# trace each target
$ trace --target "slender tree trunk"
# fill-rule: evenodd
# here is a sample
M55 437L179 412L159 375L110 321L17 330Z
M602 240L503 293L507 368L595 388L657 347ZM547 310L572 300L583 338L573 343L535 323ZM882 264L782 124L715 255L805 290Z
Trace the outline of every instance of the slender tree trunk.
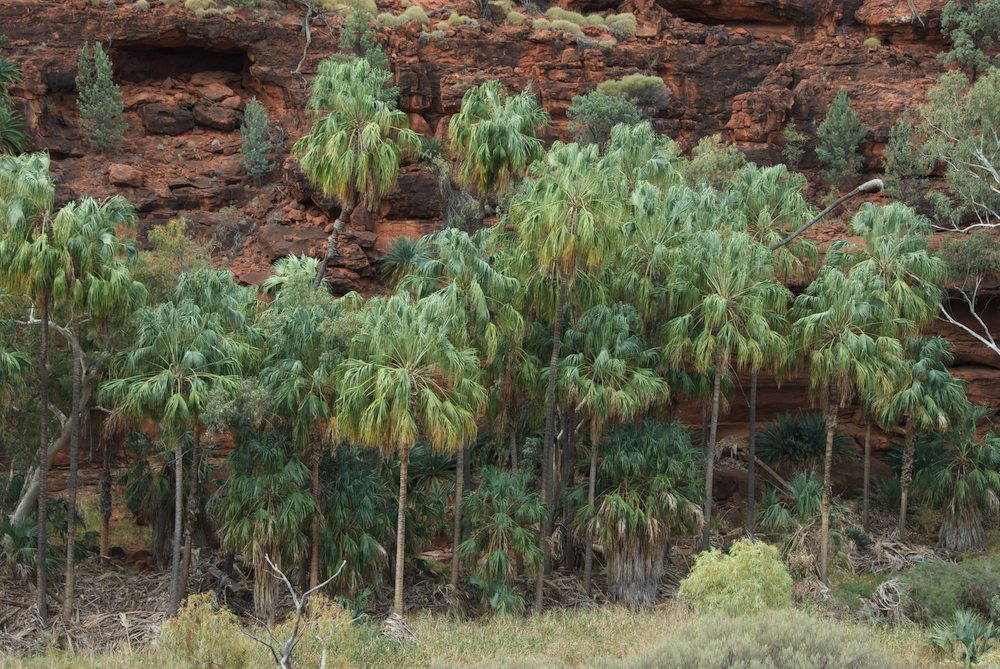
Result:
M184 541L180 583L180 599L186 597L192 558L193 546L193 534L197 519L199 502L200 480L200 435L198 425L193 425L191 429L193 438L192 461L190 477L190 488L187 500L187 508L184 532Z
M592 508L595 500L596 490L597 461L598 451L598 442L592 443L589 473L587 504ZM593 545L592 538L588 528L585 552L584 573L584 586L587 596L591 597L592 585Z
M711 546L711 524L713 501L715 451L717 435L723 367L720 360L716 360L709 435L705 450L705 485L704 524L702 529L701 550L709 550Z
M309 589L316 587L320 582L319 574L320 554L321 513L318 509L311 522L311 536L309 582ZM322 457L321 445L317 442L313 444L311 491L318 508L320 503L320 468Z
M839 402L835 401L830 390L825 418L826 428L826 447L824 459L823 490L822 494L821 517L820 578L824 583L828 583L829 548L830 528L830 510L832 494L832 466L834 438L837 426Z
M409 460L409 448L405 447L400 450L400 467L399 494L397 518L394 593L393 613L401 617L403 613L403 601L405 546L405 519L407 499L408 470Z
M459 567L458 549L461 541L462 515L461 503L464 490L466 449L464 447L458 449L456 464L456 478L454 512L454 524L452 548L452 556L450 578L450 585L455 589L458 583Z
M75 546L76 536L77 490L79 450L81 380L82 370L82 356L77 337L75 322L71 326L73 335L71 364L72 368L70 431L70 462L67 486L67 517L65 589L62 616L64 620L71 621L73 613L75 582Z
M905 539L909 493L912 481L915 449L915 432L911 419L907 418L905 431L903 461L900 476L901 493L899 514L897 526L897 533L900 540Z
M756 461L756 420L758 377L758 370L753 370L751 376L749 419L749 426L747 474L747 509L746 530L748 534L753 536L755 529Z
M566 493L572 484L573 478L577 437L577 410L573 408L569 411L568 428L564 444L560 472L560 485L562 505L563 538L563 564L566 569L577 569L576 550L574 533L570 531L572 523L572 517L575 511L571 504Z
M110 528L110 521L112 513L112 477L111 473L112 443L102 436L101 440L103 444L102 473L100 484L100 505L101 521L100 556L103 560L107 560L109 556Z
M41 339L39 350L39 366L38 370L41 412L39 434L38 469L39 473L37 537L36 570L38 597L38 615L43 623L47 621L48 615L46 590L47 586L47 523L46 513L47 493L48 453L49 383L47 362L49 342L49 296L46 294L41 297L42 307Z
M870 498L871 476L871 439L872 427L870 418L866 423L864 446L864 463L863 486L863 510L862 514L863 528L866 533L870 530Z
M704 447L708 444L710 427L709 412L710 400L706 398L701 403L702 446Z
M510 447L510 453L511 469L514 474L517 474L519 470L518 463L518 447L516 431L514 428L513 421L511 423L509 439Z
M560 271L558 292L553 321L552 337L553 341L549 364L545 404L545 424L543 436L542 477L542 499L546 507L539 536L539 542L543 557L536 576L535 599L535 610L541 612L543 605L543 596L544 576L550 561L550 552L549 539L552 529L552 518L553 460L555 429L556 384L561 344L561 333L564 317L563 311L568 294L569 284L568 277L564 271Z
M332 232L327 239L327 249L324 257L318 266L316 275L313 284L313 289L318 289L321 285L331 261L337 256L339 239L353 210L346 207L341 210L341 212L334 223Z
M174 467L175 471L174 512L174 520L171 569L171 588L168 609L168 617L175 617L179 608L180 598L180 575L181 547L183 532L183 441L182 436L174 435Z

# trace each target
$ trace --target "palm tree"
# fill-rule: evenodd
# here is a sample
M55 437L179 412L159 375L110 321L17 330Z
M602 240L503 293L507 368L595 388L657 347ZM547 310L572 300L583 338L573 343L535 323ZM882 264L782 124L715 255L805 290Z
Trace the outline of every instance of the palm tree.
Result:
M631 307L621 303L611 306L597 305L586 312L575 327L565 333L565 349L570 353L561 360L560 384L564 394L583 413L590 425L591 453L586 504L593 505L595 497L599 449L603 442L606 427L633 418L658 401L666 401L669 396L669 386L655 371L658 354L657 349L647 349L640 332L642 325L637 312ZM584 586L590 595L593 557L593 542L588 538L585 553Z
M946 433L956 421L969 412L971 408L966 397L964 380L952 376L947 368L953 360L948 341L940 337L927 338L909 338L904 343L904 358L897 370L893 394L879 399L876 410L883 424L894 425L901 421L905 423L903 462L900 477L901 493L897 532L901 539L905 537L907 511L914 466L914 456L918 431L935 431Z
M528 91L509 97L498 80L492 80L471 88L464 94L459 113L454 115L449 122L449 149L461 161L457 169L459 181L485 199L500 194L524 175L529 166L544 155L544 146L535 131L548 122L549 116L538 103L534 94Z
M116 357L114 375L101 389L101 395L125 416L133 420L150 418L156 421L165 441L172 446L174 457L174 531L171 574L171 594L168 611L169 616L176 615L181 595L181 545L184 522L183 509L183 433L189 430L194 434L200 429L199 420L210 390L215 387L233 389L238 380L243 361L249 357L250 346L230 337L216 315L204 313L191 299L168 302L136 312L134 347Z
M327 251L318 268L313 287L319 288L331 261L336 256L338 240L355 207L362 206L370 211L395 186L401 162L406 155L414 154L420 149L419 137L407 127L407 115L379 99L374 92L385 82L388 72L374 68L363 58L347 61L327 60L320 64L307 108L318 118L312 130L295 143L292 150L307 177L321 188L325 196L335 198L342 206L327 242Z
M678 294L687 296L690 306L686 313L670 321L665 328L664 354L678 365L690 360L696 370L703 372L714 366L710 429L705 452L705 478L704 523L701 542L703 551L710 548L711 519L715 452L722 380L734 362L737 367L757 369L782 345L783 315L790 300L790 292L774 279L772 253L745 234L737 233L723 237L718 232L707 231L699 235L675 284Z
M70 315L67 332L72 351L71 360L70 466L67 487L67 549L65 591L62 614L68 621L73 613L75 574L76 509L79 435L81 412L82 378L85 373L85 362L80 333L81 320L86 316L101 331L110 318L125 318L146 299L146 290L142 284L132 279L128 266L137 258L135 244L118 239L116 232L118 226L134 226L135 213L123 198L114 197L101 203L91 198L68 204L59 211L53 222L54 234L71 256L73 273L66 282L60 282L57 297L69 305Z
M598 147L556 143L532 171L532 180L512 204L509 216L517 230L524 248L535 256L535 276L558 284L552 317L551 348L545 399L545 426L543 435L542 502L548 507L539 538L543 551L542 567L536 577L535 608L541 610L544 573L549 554L548 538L551 533L553 497L553 463L555 427L556 384L564 316L568 298L579 273L597 269L620 248L621 228L616 221L621 210L621 195L616 187L618 183L608 166L599 160Z
M372 299L362 317L362 327L350 346L350 357L340 367L336 411L332 429L337 438L346 438L357 444L398 455L400 463L393 614L401 617L403 613L403 583L407 482L410 450L422 437L436 450L453 452L468 443L476 433L476 421L484 406L485 390L477 381L479 364L474 351L457 347L447 337L446 307L436 295L415 302L408 294L399 294L387 299Z
M41 410L37 475L38 479L38 541L36 569L38 593L38 615L44 621L48 617L46 587L47 576L46 479L48 467L49 427L49 381L48 370L49 322L53 292L57 283L70 275L69 258L53 237L51 219L54 197L54 186L49 175L49 156L42 153L13 157L0 155L0 272L0 287L28 297L40 307L41 335L38 360L39 389Z
M871 282L859 273L849 278L831 265L825 265L817 278L804 293L796 297L792 310L794 347L806 356L812 397L823 407L827 436L824 465L821 530L820 577L825 583L828 573L830 507L832 492L832 460L839 408L845 405L859 391L881 397L891 392L891 369L902 357L901 342L894 336L906 323L887 312L886 304L872 298Z
M987 415L987 410L977 406L956 422L951 432L944 437L945 450L932 465L920 470L914 478L918 488L929 502L944 507L944 514L939 534L940 543L946 550L957 551L985 550L986 546L983 518L983 509L996 513L1000 508L1000 437L992 431L980 437L976 435L976 423Z
M612 598L633 608L654 605L668 548L677 531L696 532L701 522L698 483L699 471L697 450L691 445L687 430L678 423L667 424L646 421L617 429L609 437L611 446L596 470L596 498L578 511L578 520L604 547L607 559L609 592Z
M282 586L268 565L268 558L280 567L296 561L305 551L307 542L303 529L307 518L318 515L315 500L303 490L309 476L308 468L295 458L290 438L282 433L247 429L229 457L230 475L218 506L223 545L230 550L240 551L248 557L254 570L254 614L272 626Z

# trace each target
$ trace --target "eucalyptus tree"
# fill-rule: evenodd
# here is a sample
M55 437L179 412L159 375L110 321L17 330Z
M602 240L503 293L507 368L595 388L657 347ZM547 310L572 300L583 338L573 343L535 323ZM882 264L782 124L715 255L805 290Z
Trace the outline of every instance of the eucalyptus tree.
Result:
M710 428L705 450L705 480L704 523L701 541L703 551L710 548L715 451L722 381L732 367L759 369L765 359L782 345L783 316L791 299L789 291L774 279L774 259L769 250L742 233L723 235L714 231L706 231L699 234L688 251L685 266L674 280L675 290L687 304L686 312L665 324L663 353L676 364L690 363L700 372L714 367Z
M911 483L913 479L915 444L918 432L933 431L945 433L972 410L966 396L964 380L952 376L948 369L953 359L948 342L940 337L907 339L904 343L904 359L896 371L893 394L880 398L876 410L884 425L893 425L902 421L905 425L903 461L900 476L901 497L897 528L898 537L904 538Z
M319 262L312 258L290 256L276 261L272 275L264 282L264 291L273 295L260 323L268 343L268 353L261 371L261 379L271 392L275 414L286 418L290 424L292 441L300 453L308 457L311 473L311 491L317 505L322 509L320 471L325 438L323 433L332 417L335 403L334 371L343 358L347 342L352 334L349 317L359 304L359 298L353 293L339 300L331 300L328 295L310 289ZM320 583L322 515L318 513L313 516L310 541L310 588Z
M40 310L40 327L41 337L38 359L39 397L41 410L37 472L38 528L38 544L36 554L36 565L38 596L38 615L44 621L48 616L46 586L47 579L46 478L49 462L49 423L50 413L48 360L49 344L49 319L52 308L52 297L57 285L71 274L69 256L54 237L52 227L52 215L55 189L49 174L49 158L46 153L16 156L0 156L0 287L33 300L32 317L36 305Z
M171 573L171 592L168 615L176 615L181 595L181 546L184 523L183 504L183 436L186 431L197 433L208 394L214 388L235 388L244 365L252 352L251 345L232 336L217 314L206 313L191 298L168 302L138 311L134 318L134 348L115 357L112 378L101 387L101 396L127 419L138 420L149 418L156 422L164 440L172 446L174 457L174 530Z
M520 289L519 281L502 273L491 265L488 255L489 233L484 231L472 236L454 228L449 228L425 237L426 259L414 266L414 271L400 282L400 288L412 290L419 297L433 291L441 291L440 296L447 303L456 320L452 339L458 346L476 348L480 362L478 381L484 386L488 385L486 375L494 357L500 339L515 336L523 327L523 319L510 300ZM468 445L458 450L455 491L453 547L450 581L452 587L457 587L459 562L457 558L461 538L462 514L461 510L468 449Z
M65 282L60 282L56 296L69 307L69 324L63 329L71 346L71 365L70 462L67 486L66 571L63 617L69 620L73 614L75 579L76 505L79 434L82 408L82 385L86 370L86 361L81 340L81 328L85 318L96 335L105 337L110 321L114 319L125 319L145 301L147 294L144 286L132 278L130 267L138 257L134 241L118 239L117 228L134 226L136 219L131 207L122 197L114 197L102 202L89 198L68 204L59 211L53 221L54 234L71 257L72 273Z
M393 615L403 616L403 581L408 468L411 448L422 438L435 450L453 452L473 439L485 401L485 390L478 382L479 361L474 350L458 346L448 338L447 319L452 316L439 294L415 301L409 294L401 293L391 297L372 299L362 314L360 330L351 343L347 359L338 369L336 412L330 427L336 438L345 438L359 445L381 449L384 455L396 454L400 462Z
M873 298L872 279L856 272L850 277L827 263L820 271L818 278L801 294L796 297L790 315L793 320L792 345L805 356L809 377L809 388L814 400L822 407L827 431L823 482L820 563L820 577L826 582L828 573L830 509L832 493L832 463L839 408L846 405L857 392L878 397L891 393L892 368L897 365L902 355L901 345L896 333L907 326L884 303Z
M457 174L459 181L482 198L494 197L503 193L523 177L530 165L541 158L546 151L536 132L549 121L548 113L540 106L533 92L524 91L516 95L508 95L499 81L491 80L467 90L463 97L459 112L451 117L448 128L450 152L458 159Z
M593 505L596 492L598 456L606 428L633 418L656 403L669 399L669 388L665 380L655 372L659 351L647 347L641 335L642 324L637 312L628 305L617 303L611 306L597 305L584 313L577 325L566 331L564 348L568 353L560 362L560 385L563 393L583 414L589 425L591 451L586 504ZM584 587L590 596L594 544L589 536L585 550Z
M408 129L407 115L379 97L378 92L390 75L387 71L372 66L368 60L358 58L346 61L329 59L320 63L307 108L317 119L311 131L296 142L292 150L306 176L321 189L324 195L335 199L342 206L327 242L327 250L317 269L313 287L319 288L332 259L336 257L338 240L355 208L361 206L371 211L395 186L402 159L419 151L419 136Z
M595 270L619 252L623 235L618 218L622 211L622 195L617 177L606 163L600 160L598 147L556 143L541 161L537 162L530 173L531 179L511 204L509 217L526 251L534 255L536 277L558 285L552 314L551 349L546 386L542 465L542 502L548 507L538 539L543 550L542 567L536 576L535 608L541 610L545 567L548 562L553 500L553 464L555 429L556 385L565 310L570 293L580 274Z

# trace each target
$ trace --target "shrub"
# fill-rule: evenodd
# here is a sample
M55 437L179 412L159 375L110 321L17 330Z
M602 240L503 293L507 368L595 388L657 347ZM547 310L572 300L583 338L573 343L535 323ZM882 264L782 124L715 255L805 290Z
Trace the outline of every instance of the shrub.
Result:
M132 6L133 11L137 11L144 12L150 9L150 3L146 0L137 0Z
M393 28L398 28L412 21L416 21L423 26L427 26L430 22L426 13L423 8L417 5L412 5L399 15L395 16L389 13L382 13L377 16L377 24Z
M571 34L579 38L583 38L584 34L580 26L577 24L567 20L553 20L551 23L550 29L557 31L566 32Z
M606 95L610 95L632 99L638 106L655 110L663 110L669 102L669 90L660 77L637 74L625 75L620 79L605 81L598 85L597 91Z
M205 12L209 9L214 8L215 4L214 0L185 0L184 4L185 8L197 14L199 12Z
M874 37L870 37L865 39L863 43L864 46L870 49L876 49L882 46L881 42L878 38Z
M553 22L558 21L568 21L578 26L591 25L600 26L604 25L604 18L598 15L593 15L585 16L576 12L567 10L560 7L551 7L545 13L545 17Z
M862 166L862 157L859 149L863 140L869 133L868 129L859 121L856 112L851 108L849 99L845 91L840 90L830 107L824 120L817 130L818 144L816 150L817 156L824 167L823 177L832 182L843 182L858 175Z
M515 26L520 26L524 24L528 18L523 14L517 11L511 11L506 15L506 19L509 24Z
M771 466L788 465L797 468L807 468L815 470L824 460L826 445L826 424L822 414L816 413L807 414L786 412L778 416L776 420L761 430L757 437L757 453L760 458ZM837 430L834 435L833 451L835 460L851 456L854 452L851 439L845 436L841 431Z
M169 619L163 626L159 642L160 649L174 666L188 667L192 669L209 669L215 667L242 667L250 665L255 643L241 632L235 616L217 604L214 593L210 592L189 596L182 604L176 618Z
M685 169L685 175L689 183L693 185L703 183L716 188L723 189L735 173L744 167L747 163L745 156L738 148L731 144L722 143L721 136L716 134L701 139L692 151L692 156Z
M344 607L320 594L315 594L308 599L307 611L300 624L300 640L296 646L292 656L295 667L320 667L324 649L327 654L327 665L331 665L331 659L341 659L351 655L358 644L358 634L352 626L352 616ZM290 638L294 620L294 611L286 620L274 630L274 636L281 640ZM347 666L342 661L333 661L332 666Z
M728 555L714 549L697 557L693 568L680 585L677 598L692 602L699 610L725 613L729 615L754 614L765 610L791 606L792 580L781 559L777 548L765 543L741 539L733 544Z
M887 193L911 205L915 205L920 202L922 194L926 189L925 184L927 176L934 168L934 156L923 146L926 136L916 128L916 119L912 118L908 111L904 112L891 128L884 154L884 167Z
M963 610L956 610L951 620L938 622L931 637L931 642L945 651L953 654L957 651L958 658L964 662L965 669L968 669L979 662L990 649L992 640L1000 637L1000 630L994 629L992 622L988 622L974 613Z
M123 118L124 105L119 87L113 82L111 61L99 43L95 41L92 52L86 43L80 51L76 81L78 93L77 105L81 118L82 133L87 140L102 151L116 150L120 148L124 132L128 128Z
M619 41L624 41L635 36L637 29L637 22L636 17L632 14L627 12L619 14L612 14L607 17L605 21L607 26L608 32Z
M532 23L532 30L549 30L553 28L550 21L546 19L535 19Z
M241 128L242 139L241 144L242 164L248 175L252 177L259 177L269 172L273 166L269 158L272 148L270 122L267 112L257 98L253 97L247 104L244 113L244 122Z
M782 155L789 166L797 166L804 154L808 143L808 136L798 130L794 121L789 121L784 128L782 134Z
M643 114L630 99L607 95L594 90L585 95L574 97L571 105L567 111L567 117L570 122L569 128L579 143L595 143L603 146L608 140L614 126L620 124L635 125L643 120Z
M465 26L479 28L479 22L475 19L456 12L452 12L447 21L448 25L456 28Z
M373 68L388 70L388 58L376 38L375 32L370 23L371 14L364 5L357 1L351 8L340 28L338 45L341 50L367 60Z
M919 624L930 625L939 620L950 618L954 611L966 608L965 601L968 596L967 589L971 583L982 583L993 587L995 592L1000 586L1000 557L990 555L986 557L964 559L958 563L942 561L917 564L899 576L907 586L908 597L905 603L905 611L908 617Z
M832 620L815 618L804 612L788 609L735 618L714 616L701 617L674 630L661 645L624 663L628 669L640 669L665 667L691 669L720 669L732 667L752 667L756 669L886 669L897 666L884 649L862 638L856 629Z

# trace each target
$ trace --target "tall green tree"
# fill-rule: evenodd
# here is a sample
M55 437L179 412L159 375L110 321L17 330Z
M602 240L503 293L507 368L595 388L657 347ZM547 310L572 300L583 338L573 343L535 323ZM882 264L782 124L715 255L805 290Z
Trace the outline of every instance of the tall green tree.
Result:
M556 386L565 312L572 288L581 273L598 270L601 265L619 251L623 231L617 219L622 209L617 177L600 159L598 147L556 143L543 160L537 163L531 174L531 180L511 205L510 217L524 247L534 258L536 275L556 284L557 291L551 316L551 352L548 367L545 401L542 464L542 502L548 507L539 538L543 551L542 567L536 577L535 608L541 610L544 573L548 560L554 490L553 465L555 430Z
M28 143L28 138L24 131L24 119L12 106L9 90L21 82L21 69L19 65L0 54L0 154L17 153L25 149Z
M38 593L38 615L44 621L48 616L46 585L47 577L46 477L49 463L49 424L50 410L48 361L49 345L49 319L56 287L63 284L71 274L69 257L53 234L52 217L55 190L49 174L49 156L43 153L15 157L0 156L0 276L0 287L28 298L39 311L41 339L39 346L38 365L40 415L38 462L37 466L38 540L36 555L36 573Z
M946 65L954 64L967 71L973 81L993 64L998 62L995 56L990 56L994 42L1000 39L1000 2L996 0L950 0L941 11L941 32L951 43L951 49L938 55L942 62Z
M471 88L464 94L459 113L454 115L449 122L449 148L460 162L457 169L459 181L483 198L498 195L523 176L530 165L545 153L542 143L535 132L547 123L549 117L531 92L525 91L517 95L508 96L499 80L492 80Z
M171 592L168 615L175 616L181 597L181 549L184 524L183 493L183 433L189 430L193 433L201 429L200 417L209 393L214 388L235 388L244 361L249 355L249 345L231 336L216 314L206 313L192 299L168 302L136 312L134 347L116 357L112 377L101 387L101 395L126 417L135 420L150 418L156 422L164 440L171 445L174 456L174 531L171 568Z
M434 450L453 452L467 444L477 432L477 420L485 404L485 389L476 381L479 363L473 349L457 347L448 337L442 318L448 318L448 309L436 295L415 302L407 293L387 298L376 298L369 303L363 315L363 325L351 345L348 358L340 368L336 412L332 428L338 438L346 438L357 444L397 455L400 463L393 614L402 617L408 470L410 451L420 438L426 440Z
M388 72L374 67L364 58L347 61L326 60L320 64L307 107L317 118L312 130L297 141L292 150L307 177L322 190L325 196L335 198L341 208L327 242L327 251L317 270L313 288L319 288L332 259L336 257L338 240L356 207L361 206L371 211L394 188L403 158L419 151L419 137L408 128L406 114L378 98L377 93L388 78Z
M790 315L793 320L792 340L796 350L805 356L811 395L823 410L827 434L823 479L820 562L820 576L825 582L828 577L830 509L832 494L832 464L839 408L846 405L858 391L881 397L891 393L892 370L903 354L897 335L900 322L880 301L873 299L873 292L866 277L857 272L850 278L832 265L824 265L817 279L795 299Z
M818 143L816 149L817 158L824 167L822 176L832 182L842 182L858 175L862 166L861 143L870 131L860 122L856 113L851 107L849 98L845 90L840 90L828 110L825 119L817 128Z
M789 291L774 279L774 258L770 251L742 232L722 237L718 232L706 231L698 235L673 285L684 301L683 313L666 324L664 352L675 364L691 363L700 372L714 369L710 426L705 452L705 479L704 524L701 542L703 551L710 548L715 453L722 381L732 368L757 369L781 346L783 325L781 319L791 299Z
M124 105L120 89L113 81L113 67L110 59L99 42L94 42L92 49L86 42L80 51L76 84L78 93L77 106L80 113L82 132L87 141L103 152L118 150L121 146L124 133L128 126L123 117Z

